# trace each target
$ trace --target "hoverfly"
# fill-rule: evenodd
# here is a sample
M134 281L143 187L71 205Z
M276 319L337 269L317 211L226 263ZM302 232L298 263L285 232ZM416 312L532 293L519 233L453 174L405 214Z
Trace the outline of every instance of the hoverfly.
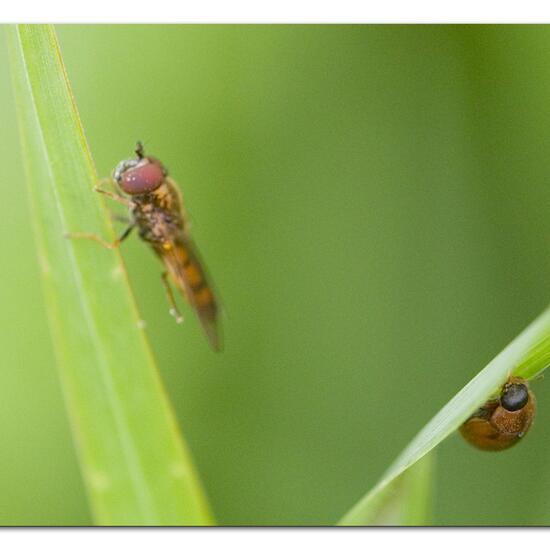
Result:
M99 236L92 233L71 233L66 237L92 239L111 249L116 248L137 228L141 239L148 243L164 265L165 269L161 277L170 306L170 312L179 324L184 320L177 308L169 281L171 280L192 306L213 349L217 351L221 349L221 338L218 321L218 306L211 286L208 282L197 251L189 234L189 225L185 215L181 194L162 163L154 157L145 155L142 143L138 141L135 151L136 157L121 161L117 166L109 183L114 186L116 192L110 192L98 186L94 190L115 201L128 207L130 215L130 224L117 240L112 243L104 242Z

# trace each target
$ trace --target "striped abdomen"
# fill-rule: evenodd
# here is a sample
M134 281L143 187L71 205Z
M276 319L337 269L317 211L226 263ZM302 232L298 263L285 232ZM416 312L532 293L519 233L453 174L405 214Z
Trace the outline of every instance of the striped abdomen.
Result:
M161 256L172 279L180 291L187 299L194 309L213 348L219 350L221 346L220 337L217 322L217 306L215 298L193 244L188 240L179 240L175 242L167 242L155 247L157 253Z

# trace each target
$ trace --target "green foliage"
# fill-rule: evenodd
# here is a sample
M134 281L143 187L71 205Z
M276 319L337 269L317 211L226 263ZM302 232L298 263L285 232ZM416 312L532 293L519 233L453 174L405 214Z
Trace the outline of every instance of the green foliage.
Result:
M433 487L435 472L432 464L434 453L430 453L416 462L400 475L382 487L378 486L373 490L341 520L340 525L399 526L418 526L431 525L431 508L433 500Z
M111 525L157 525L204 524L210 521L209 511L195 472L161 384L149 345L142 329L120 255L106 251L92 243L63 239L65 233L84 229L113 237L107 213L91 190L97 179L53 29L42 25L21 25L9 31L16 94L35 233L51 331L84 478L97 523Z
M333 524L381 478L417 432L542 310L549 300L550 260L550 175L549 26L326 26L60 25L55 28L99 177L108 176L119 161L129 156L137 139L164 162L181 188L193 224L192 233L223 300L225 351L212 354L190 310L179 301L186 323L177 326L168 314L157 261L136 238L125 243L122 253L160 373L220 524ZM3 350L0 425L4 450L0 455L0 524L88 524L91 520L59 388L30 223L6 52L0 47L0 163L2 167L0 341ZM414 466L406 470L407 483L387 484L385 515L372 508L371 522L453 525L550 524L550 437L550 384L533 379L538 405L537 418L525 441L510 450L494 454L478 452L453 433L436 446L437 460L426 477ZM91 179L86 175L74 198L82 202L78 218L70 219L70 231L100 231L106 239L113 235L101 212L95 220L98 198L90 191ZM60 241L59 246L93 258L99 278L113 254L91 243ZM433 490L422 506L406 504ZM125 299L125 291L116 294L115 310Z
M399 477L454 431L481 405L495 394L509 376L514 375L529 379L540 375L550 364L550 308L509 345L454 397L445 406L421 431L397 459L380 481L340 522L346 525L358 525L372 523L384 501L380 497L381 493L385 494L392 486L402 482Z

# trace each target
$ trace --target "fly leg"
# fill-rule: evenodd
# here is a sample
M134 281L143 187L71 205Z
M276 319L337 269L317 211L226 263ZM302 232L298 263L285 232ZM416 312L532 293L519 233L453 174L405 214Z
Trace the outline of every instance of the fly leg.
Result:
M126 229L114 242L110 243L105 241L98 235L91 233L69 233L65 234L66 238L94 240L106 248L111 249L117 249L123 241L128 237L135 226L134 222L130 224ZM132 201L115 192L111 192L101 188L101 185L107 183L114 187L114 182L108 179L104 179L99 182L99 185L94 187L94 191L98 192L115 201L131 209L134 204ZM128 219L122 220L128 222Z
M96 192L104 195L111 199L128 207L131 207L132 201L128 199L119 193L115 184L110 178L104 178L98 182L98 184L92 189ZM126 216L122 216L111 211L110 210L111 219L114 221L118 221L127 224L131 224L132 220ZM106 191L103 187L105 185L109 185L115 192Z
M124 205L130 209L133 205L133 201L120 195L117 193L108 191L99 186L94 186L94 191L103 195L119 203Z
M110 249L114 249L118 248L123 241L130 235L135 226L133 224L128 226L124 232L113 242L111 243L104 241L101 237L96 234L92 233L66 233L64 236L71 239L84 239L93 240L97 242L106 248Z
M130 208L134 205L133 201L124 196L118 191L118 187L112 179L108 178L102 178L98 183L93 189L94 191L103 195L113 200ZM107 191L103 186L107 185L115 191Z
M162 282L165 289L167 298L170 306L169 312L175 319L177 324L181 324L184 320L183 316L182 316L177 307L171 287L167 278L168 274L165 270L161 275Z

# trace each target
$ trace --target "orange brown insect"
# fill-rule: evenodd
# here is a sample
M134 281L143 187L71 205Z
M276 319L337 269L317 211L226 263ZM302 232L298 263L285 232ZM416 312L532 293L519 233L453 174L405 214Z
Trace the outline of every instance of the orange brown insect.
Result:
M166 167L155 157L145 155L142 145L139 141L135 149L136 157L120 161L113 174L113 181L116 186L116 192L110 192L98 187L96 191L128 207L131 219L130 225L114 243L107 243L95 234L85 233L74 233L67 236L74 238L85 238L95 240L109 248L117 248L124 239L128 237L134 228L138 230L140 238L148 243L165 267L162 279L171 308L170 311L179 323L184 320L177 308L169 282L171 280L192 306L213 349L218 351L221 347L221 337L218 316L218 305L195 246L189 234L188 223L184 212L182 197L174 181L169 178Z
M527 433L533 422L536 410L536 400L525 379L518 377L510 377L503 387L498 399L489 400L472 415L460 428L460 432L466 441L479 449L487 451L498 451L506 449L518 443Z

